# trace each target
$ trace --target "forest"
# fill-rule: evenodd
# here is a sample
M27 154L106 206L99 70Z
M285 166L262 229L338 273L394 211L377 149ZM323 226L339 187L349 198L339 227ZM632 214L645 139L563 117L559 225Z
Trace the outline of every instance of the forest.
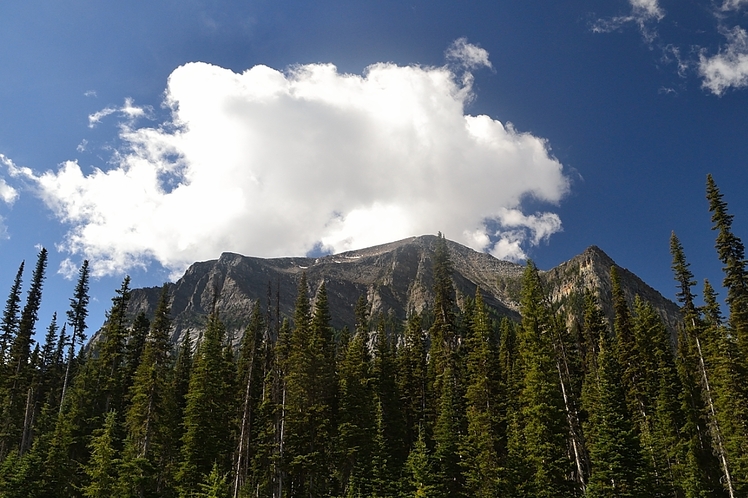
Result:
M24 303L22 299L23 263L13 281L0 323L0 497L533 497L748 497L748 275L743 243L732 231L732 216L715 182L708 176L707 192L718 256L724 269L725 316L715 288L705 280L697 302L696 282L679 239L672 233L670 251L682 322L675 332L667 328L652 305L641 299L626 301L615 266L611 271L614 319L609 322L599 304L599 288L586 291L576 306L563 309L549 299L542 273L528 261L522 283L520 324L495 314L484 302L480 289L471 298L456 299L446 241L441 234L433 259L433 303L401 322L386 314L371 314L365 295L358 300L354 329L333 329L325 284L312 295L305 275L300 278L293 317L281 317L270 284L266 301L256 303L240 342L228 336L215 306L201 337L186 336L172 345L169 296L165 285L154 317L126 315L131 280L127 276L115 295L100 332L88 338L89 265L84 261L65 318L55 315L44 333L36 333L47 260L46 249L39 251Z

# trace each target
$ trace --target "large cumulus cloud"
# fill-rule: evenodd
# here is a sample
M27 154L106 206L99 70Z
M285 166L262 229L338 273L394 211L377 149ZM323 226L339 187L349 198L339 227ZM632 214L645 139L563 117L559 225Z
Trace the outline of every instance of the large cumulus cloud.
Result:
M112 166L85 175L76 161L63 162L57 170L38 174L25 169L23 174L35 182L44 201L70 228L62 249L90 258L95 274L115 273L156 260L177 273L191 262L217 257L223 250L266 257L304 254L315 247L338 252L425 233L444 232L447 237L504 258L524 258L526 246L537 244L562 228L558 216L552 213L522 213L522 200L530 198L555 205L569 189L562 165L550 153L547 141L487 116L466 114L466 105L474 98L469 71L490 64L484 50L460 40L448 52L448 59L464 58L463 63L441 67L401 66L383 62L369 66L362 75L340 73L333 64L305 64L281 71L260 64L240 73L205 63L190 63L175 69L168 79L165 103L172 112L169 121L159 126L137 126L131 121L140 115L128 100L122 110L108 109L91 123L118 112L124 119L120 134L125 145L116 155Z

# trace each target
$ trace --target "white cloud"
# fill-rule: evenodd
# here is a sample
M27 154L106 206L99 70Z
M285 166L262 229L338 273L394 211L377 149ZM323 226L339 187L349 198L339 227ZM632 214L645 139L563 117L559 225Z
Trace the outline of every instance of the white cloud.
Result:
M148 117L151 113L151 108L147 106L145 107L139 107L134 105L134 101L130 98L126 98L122 107L115 107L109 106L88 116L89 120L89 128L93 128L100 123L102 119L110 115L117 113L127 119L130 125L139 117Z
M716 95L721 95L729 88L740 88L748 86L748 33L737 25L731 31L726 31L727 45L717 54L708 58L703 52L700 56L699 65L699 74L703 79L702 86Z
M748 5L748 0L724 0L720 10L727 11L736 11L741 10L743 6Z
M77 265L69 258L65 258L60 264L57 273L62 276L67 280L71 280L79 274L79 269Z
M650 43L658 36L651 26L663 19L665 14L657 0L629 0L631 10L630 14L624 16L620 16L604 19L599 19L593 24L592 28L594 32L604 33L614 31L619 29L624 25L632 23L637 25L645 40Z
M260 65L239 74L206 63L190 63L176 69L167 80L166 103L172 110L171 120L160 127L121 126L121 139L128 145L116 154L114 167L84 175L77 162L69 161L40 175L24 169L23 175L35 181L44 201L70 228L63 246L68 252L89 258L94 275L121 272L154 259L177 273L194 261L215 258L224 250L265 257L303 255L318 244L335 253L440 230L456 241L514 259L525 257L523 247L539 243L561 228L556 214L523 215L521 201L528 196L555 205L570 188L562 166L550 153L547 141L483 115L465 115L464 106L473 96L469 78L459 77L447 68L373 64L362 75L342 74L331 64L306 64L282 72ZM467 60L482 60L480 48L464 45L466 53L480 54ZM499 234L487 226L502 226Z
M447 50L445 54L447 60L456 63L469 70L485 67L492 68L488 52L484 49L472 44L468 43L466 37L461 37L453 42Z
M117 109L113 107L107 107L88 116L89 122L89 128L92 128L99 123L105 117L117 112Z
M0 198L7 204L12 204L18 197L18 193L16 189L6 183L4 179L0 177Z
M13 187L7 184L5 180L0 176L0 197L7 205L12 205L19 196L18 191ZM0 154L0 163L6 167L12 175L15 170L15 165L11 160L2 154Z
M561 220L555 213L544 213L532 215L525 215L518 209L511 209L503 208L498 211L496 220L501 228L494 235L499 239L490 252L499 259L519 260L526 259L527 255L522 248L522 243L529 240L532 245L537 245L541 242L547 240L553 234L561 230Z

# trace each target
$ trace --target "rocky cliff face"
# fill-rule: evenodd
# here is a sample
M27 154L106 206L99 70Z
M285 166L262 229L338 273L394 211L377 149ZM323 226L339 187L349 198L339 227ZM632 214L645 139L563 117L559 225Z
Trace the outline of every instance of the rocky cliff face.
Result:
M169 285L175 329L172 337L175 341L188 329L194 338L202 331L214 302L230 334L238 338L247 324L254 303L259 300L263 309L278 305L281 316L292 316L299 279L306 272L312 297L323 281L325 281L334 327L352 326L354 322L354 306L360 295L365 295L372 306L372 313L389 313L402 320L410 310L421 311L432 298L432 260L437 240L436 236L420 236L370 248L317 258L286 258L264 259L225 253L217 260L193 264L181 279ZM523 266L500 260L447 240L447 245L454 268L453 279L459 303L465 296L473 296L478 286L482 289L486 303L499 314L518 320ZM553 300L567 307L583 293L584 288L597 289L606 312L612 317L610 302L610 268L614 262L598 248L592 247L580 255L543 274ZM630 272L622 269L621 276L626 295L632 300L637 293L654 304L668 324L673 328L678 318L678 308ZM133 290L129 311L134 315L142 311L149 315L153 313L161 288L145 288Z
M591 246L581 254L544 273L544 278L547 283L552 302L559 304L568 311L581 306L585 288L595 292L608 319L612 322L614 314L612 300L612 285L610 273L612 267L617 266L611 258L596 246ZM638 276L626 269L618 267L622 290L631 307L637 295L653 305L668 328L674 333L681 318L678 306L641 280Z

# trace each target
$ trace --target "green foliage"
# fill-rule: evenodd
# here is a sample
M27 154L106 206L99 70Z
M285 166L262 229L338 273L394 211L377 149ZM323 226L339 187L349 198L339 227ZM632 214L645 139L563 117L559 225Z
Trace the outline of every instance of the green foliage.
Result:
M107 498L112 495L117 479L117 471L118 461L115 446L116 412L112 411L107 413L103 427L95 432L90 444L91 456L88 463L83 470L88 477L88 482L83 488L83 496L90 498Z
M524 274L522 308L523 323L518 343L518 355L522 373L515 424L510 436L510 458L515 469L516 495L531 497L560 497L573 495L573 484L567 479L571 472L571 463L566 455L566 438L568 431L565 421L563 404L552 346L553 323L547 307L536 267L529 261Z
M585 428L588 438L591 467L591 472L586 493L591 497L629 497L644 496L646 491L643 481L644 469L640 444L629 415L621 383L620 370L612 343L604 335L599 338L599 353L597 359L597 368L589 372L586 380L593 395L594 401L588 408L590 416Z
M491 330L487 312L479 287L476 291L475 304L471 327L466 343L467 387L465 396L466 406L467 431L461 443L462 465L465 476L465 490L470 496L483 497L491 497L500 495L502 482L506 480L500 459L500 429L498 425L502 396L499 390L499 370L497 354L491 341Z
M192 491L216 463L221 473L229 472L230 464L230 457L233 446L231 442L231 418L233 411L234 395L232 381L234 371L231 365L226 364L223 345L225 333L224 326L214 312L210 317L203 340L196 351L187 395L183 421L184 432L182 437L181 462L176 477L181 496L189 496Z

